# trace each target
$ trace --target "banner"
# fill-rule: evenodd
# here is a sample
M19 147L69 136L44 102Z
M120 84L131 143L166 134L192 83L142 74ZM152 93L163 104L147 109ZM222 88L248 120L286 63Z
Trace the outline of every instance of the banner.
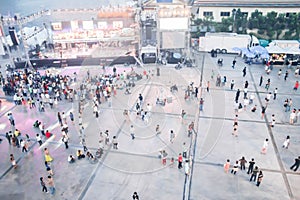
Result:
M114 29L118 29L123 28L123 21L113 21L113 27Z
M71 30L78 30L79 28L78 21L71 21Z
M107 27L108 29L107 22L98 22L98 29L107 29Z
M82 21L83 27L83 29L88 30L93 30L94 28L93 21Z
M62 23L60 22L53 22L52 24L51 22L52 29L55 31L61 31L62 29Z

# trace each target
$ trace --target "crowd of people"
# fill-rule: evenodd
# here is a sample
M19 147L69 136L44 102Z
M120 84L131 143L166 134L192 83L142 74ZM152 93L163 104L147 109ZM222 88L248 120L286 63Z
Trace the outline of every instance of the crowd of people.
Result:
M247 79L247 69L245 66L242 71L242 76L244 80L244 85L243 89L238 88L236 91L234 101L234 110L235 116L233 120L233 130L232 135L238 138L238 118L239 114L248 110L252 112L256 112L257 108L258 100L256 100L256 92L251 92L249 95L248 89L249 83ZM261 119L268 121L269 127L274 128L276 122L275 115L276 114L272 113L270 119L266 117L268 116L265 111L269 110L269 106L272 101L278 101L277 96L278 92L278 88L276 87L273 92L269 91L271 84L271 78L269 77L270 71L266 72L267 75L261 75L257 83L253 83L260 87L264 87L266 95L262 102L261 111ZM289 119L284 123L288 123L292 125L299 122L300 118L300 110L295 108L294 107L292 98L287 98L283 103L283 112L290 112ZM263 177L263 173L261 169L257 166L254 167L254 158L249 161L248 172L247 172L250 176L250 181L256 181L256 186L260 187ZM245 170L245 165L247 162L244 156L240 160L236 160L232 165L229 158L224 165L224 170L227 174L230 169L232 174L236 175L239 169L241 170ZM223 79L219 73L216 78L216 87L226 87L226 81L227 77L224 75ZM297 142L292 140L288 134L283 142L282 148L287 150L291 142ZM261 154L266 154L269 144L269 140L270 139L266 138L263 143ZM297 157L294 164L289 168L292 170L297 171L300 164L299 157ZM292 91L297 92L300 83L296 80L294 86L290 86ZM204 101L201 97L199 104L199 110L203 112L203 105ZM288 76L291 69L287 68L283 81L287 81ZM233 90L235 85L235 80L232 79L230 85L230 90ZM278 69L278 80L273 81L280 81L282 72L282 69ZM235 69L236 61L235 58L232 64L232 68ZM211 76L212 81L215 75L214 71L212 69ZM297 79L299 70L297 67L295 75ZM209 82L208 80L206 91L209 92ZM272 112L271 108L269 112ZM240 94L243 92L243 95ZM248 108L250 105L250 109Z
M78 160L87 159L93 162L100 158L106 148L119 149L118 135L107 130L99 133L99 150L94 154L88 147L86 143L85 127L83 125L84 106L87 101L92 102L92 115L97 119L101 114L101 104L107 103L108 107L112 107L112 98L117 96L118 90L126 89L127 92L129 87L124 81L128 78L128 72L124 71L118 74L115 67L111 73L107 73L92 75L88 70L82 81L78 81L77 73L70 75L60 75L46 70L44 75L37 71L18 71L8 72L5 78L0 73L0 81L3 87L3 90L6 95L11 95L16 106L22 107L27 111L31 110L43 113L51 110L56 113L60 131L56 134L60 136L62 141L65 145L65 149L69 149L69 144L72 134L69 130L70 125L78 127L79 131L79 139L82 149L72 150L66 159L68 163L73 164ZM12 128L6 132L6 138L11 145L21 149L21 152L27 153L33 145L31 141L36 141L41 146L54 134L45 127L45 123L37 119L31 127L37 132L35 137L31 137L27 134L22 134L16 122L12 111L6 115ZM152 116L152 104L147 102L143 94L139 94L132 109L125 108L123 113L132 140L136 140L137 136L133 120L140 120L147 126ZM234 104L234 113L235 115L232 135L238 138L238 117L241 112L256 112L257 106L256 96L252 91L249 95L248 88L249 84L247 79L242 89L238 88L235 95ZM184 172L188 177L190 174L191 159L187 156L190 148L186 142L183 142L182 149L178 154L177 160L172 157L168 158L167 150L163 149L159 151L159 157L163 166L167 165L167 160L170 160L170 167L176 160L178 163L178 170L184 168ZM46 182L45 177L41 176L40 181L42 191L48 193L48 188L51 194L55 194L54 173L52 168L52 163L54 159L50 154L51 149L43 148L46 172ZM275 88L273 92L269 92L271 84L271 79L261 76L258 85L265 88L267 94L262 103L261 110L261 118L266 119L268 107L272 101L277 101L278 88ZM204 97L199 95L199 87L194 86L193 82L187 86L185 91L184 100L195 100L199 105L199 111L204 113ZM293 108L293 102L292 98L287 98L283 104L285 112L290 112L289 124L300 123L300 109ZM248 171L250 183L253 179L258 187L262 181L263 177L263 171L256 166L253 158L249 162ZM239 169L245 171L247 160L243 157L231 164L229 158L224 165L225 172L228 173L231 167L231 173L236 175ZM181 115L182 123L186 128L186 139L195 133L193 121L188 121L186 111L182 110ZM78 110L69 112L65 111L55 112L58 104L73 103L78 101ZM227 76L221 76L219 73L216 77L216 87L227 87ZM172 128L169 132L169 140L172 146L178 134ZM10 161L13 169L18 169L18 164L13 154L10 154ZM292 140L288 134L283 142L282 148L287 149ZM260 153L266 154L270 139L266 138ZM295 171L298 169L300 162L298 157L290 168ZM272 113L271 117L270 126L273 129L276 124L275 114ZM158 123L155 129L156 136L160 137L162 133L160 125ZM235 80L231 79L229 90L233 90L235 85ZM242 77L247 78L247 67L242 69ZM210 81L207 81L206 92L210 93ZM298 80L292 89L296 92L299 86ZM136 114L136 118L132 118L132 111ZM212 71L211 79L214 79L214 71ZM134 71L132 67L130 74ZM288 78L287 74L284 80ZM233 64L235 67L236 61Z

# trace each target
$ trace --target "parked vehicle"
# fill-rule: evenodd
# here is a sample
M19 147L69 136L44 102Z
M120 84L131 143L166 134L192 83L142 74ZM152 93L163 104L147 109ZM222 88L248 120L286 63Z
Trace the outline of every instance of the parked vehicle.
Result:
M200 37L199 40L199 51L202 51L209 52L213 49L215 50L217 54L222 53L224 54L229 53L238 53L238 50L235 48L248 48L250 47L259 45L259 40L254 36L249 35L245 34L230 33L226 33L220 32L222 33L207 33L206 32L205 37Z

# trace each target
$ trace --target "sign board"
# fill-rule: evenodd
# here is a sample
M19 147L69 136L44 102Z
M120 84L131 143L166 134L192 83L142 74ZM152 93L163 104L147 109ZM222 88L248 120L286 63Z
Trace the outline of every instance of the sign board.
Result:
M93 21L82 21L83 29L88 30L93 30L94 28L94 26Z
M55 31L61 31L62 29L62 23L60 22L53 22L52 24L51 22L52 29Z

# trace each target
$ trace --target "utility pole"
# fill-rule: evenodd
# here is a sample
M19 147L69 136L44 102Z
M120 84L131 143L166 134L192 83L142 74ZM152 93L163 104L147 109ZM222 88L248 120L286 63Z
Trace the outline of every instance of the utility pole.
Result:
M235 9L232 10L233 18L233 23L232 28L232 32L236 32L235 29L235 22L237 10Z

